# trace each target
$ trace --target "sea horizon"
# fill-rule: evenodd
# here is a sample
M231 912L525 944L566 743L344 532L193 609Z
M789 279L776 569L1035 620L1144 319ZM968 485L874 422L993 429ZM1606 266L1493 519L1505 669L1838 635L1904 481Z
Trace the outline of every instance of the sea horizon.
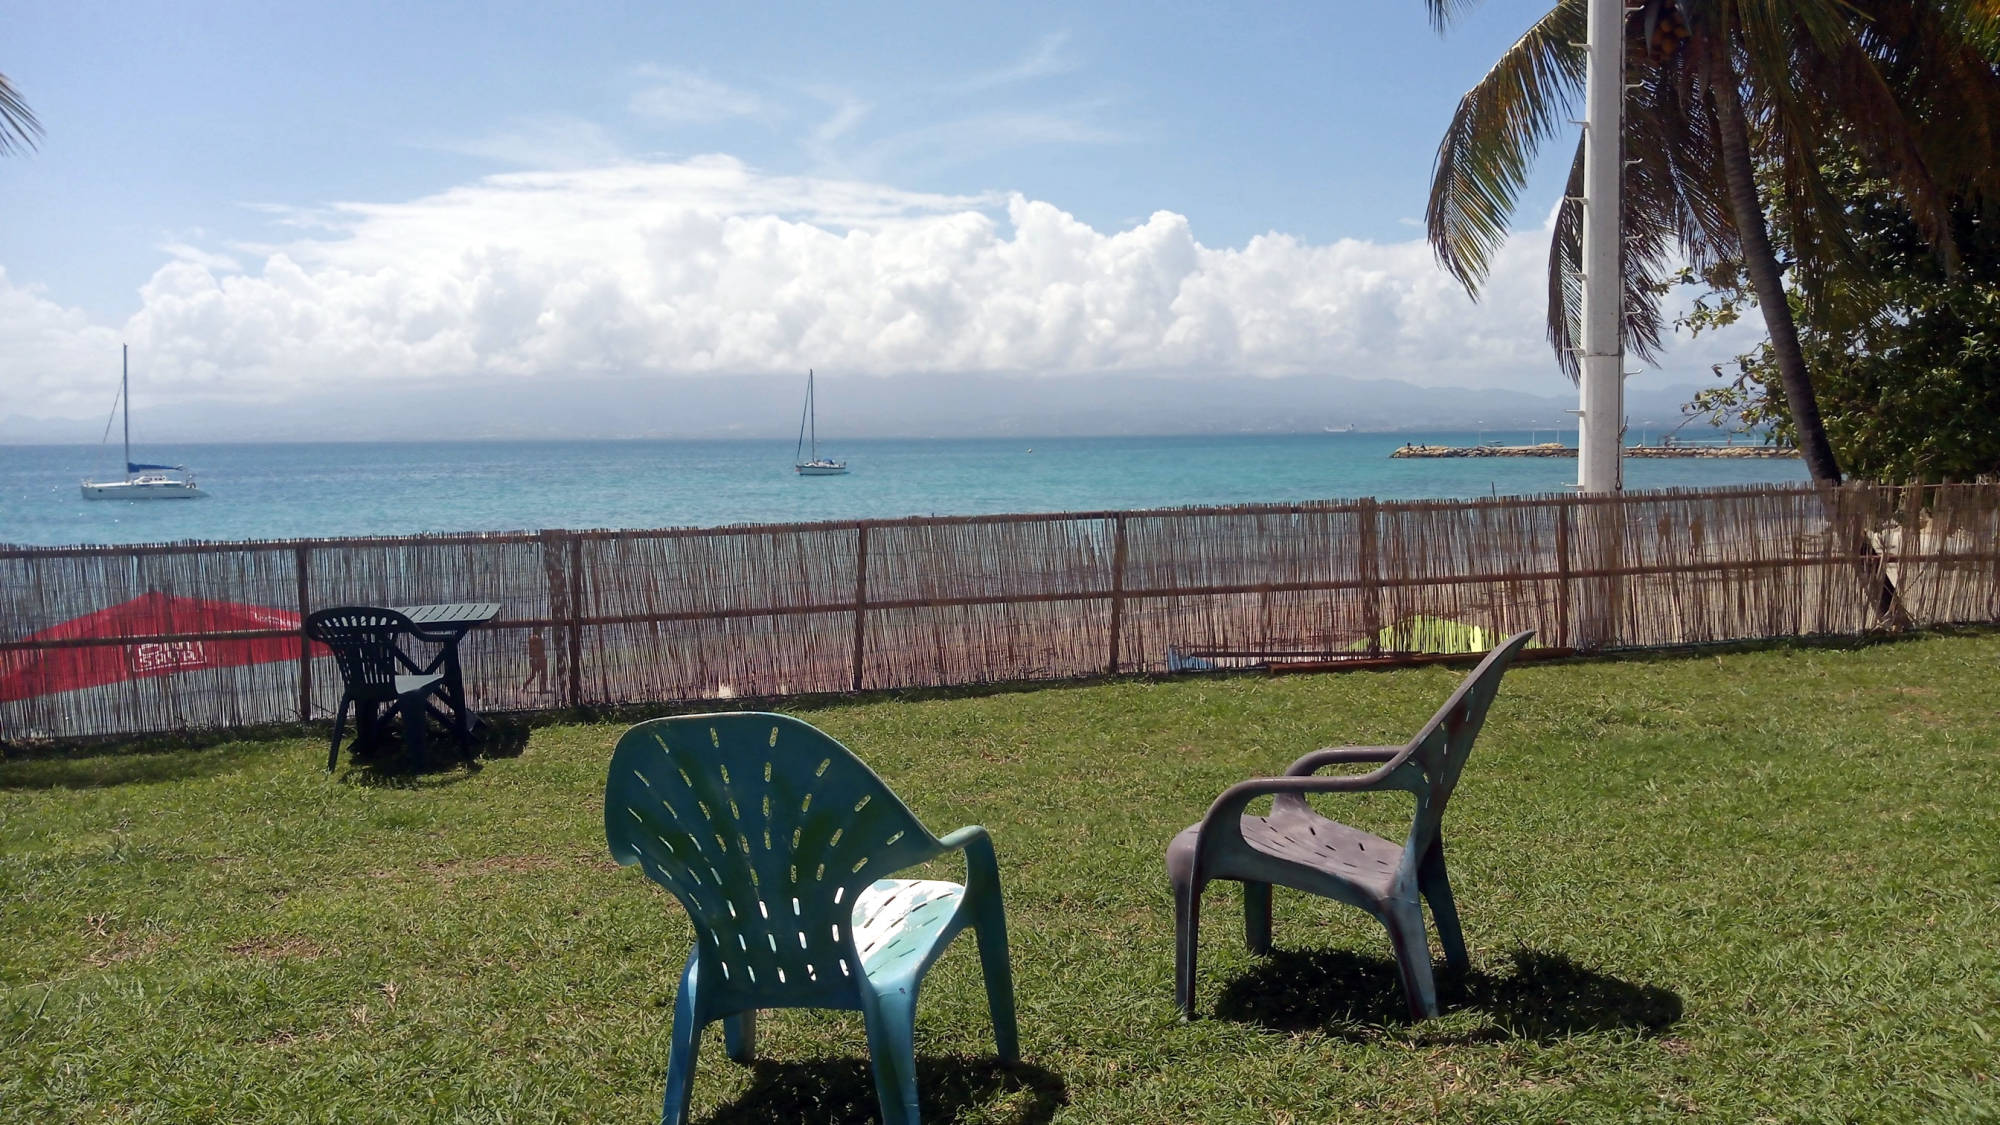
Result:
M1406 442L1465 445L1556 440L1573 446L1575 430L1354 430L1285 433L946 438L868 438L819 443L821 452L849 462L847 476L801 477L793 472L794 440L769 437L542 439L471 438L448 441L146 443L133 458L186 464L209 495L195 500L111 501L82 499L79 481L121 469L118 445L0 445L0 543L30 546L384 536L432 533L691 527L861 519L1289 503L1368 498L1387 501L1562 493L1573 487L1577 463L1571 458L1392 459L1388 454ZM1796 459L1628 460L1625 485L1632 490L1802 482L1806 471Z

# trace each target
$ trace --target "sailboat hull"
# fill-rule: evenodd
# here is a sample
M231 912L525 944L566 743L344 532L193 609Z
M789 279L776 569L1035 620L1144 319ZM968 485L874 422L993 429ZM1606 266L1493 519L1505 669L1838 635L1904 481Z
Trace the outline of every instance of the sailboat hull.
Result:
M140 478L135 480L104 482L81 482L81 495L87 499L132 500L185 499L204 498L205 494L191 481Z
M795 464L795 470L799 475L808 476L821 476L844 475L849 471L844 462L808 462Z

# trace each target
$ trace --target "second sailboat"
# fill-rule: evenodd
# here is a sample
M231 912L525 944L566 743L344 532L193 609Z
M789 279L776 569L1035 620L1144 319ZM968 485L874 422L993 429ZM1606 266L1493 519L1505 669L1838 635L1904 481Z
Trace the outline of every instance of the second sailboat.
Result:
M816 418L813 371L809 369L808 382L797 450L795 452L795 471L800 475L818 476L847 474L848 470L846 462L821 457L817 452L816 437Z

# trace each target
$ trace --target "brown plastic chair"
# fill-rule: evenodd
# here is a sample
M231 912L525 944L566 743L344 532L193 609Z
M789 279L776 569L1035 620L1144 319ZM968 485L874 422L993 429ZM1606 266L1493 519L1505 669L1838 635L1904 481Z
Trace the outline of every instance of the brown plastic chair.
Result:
M1270 952L1272 886L1276 884L1349 903L1374 915L1388 930L1412 1019L1438 1015L1421 899L1429 901L1449 967L1462 972L1468 961L1446 871L1440 827L1444 809L1509 661L1533 636L1532 631L1515 634L1490 652L1416 736L1403 747L1343 747L1318 750L1296 760L1281 778L1252 779L1230 787L1215 802L1201 822L1177 835L1167 849L1166 859L1176 903L1176 999L1184 1015L1193 1016L1200 897L1206 884L1221 878L1244 885L1246 943L1255 954ZM1417 802L1407 841L1402 846L1321 816L1306 803L1307 794L1391 790L1409 790ZM1368 774L1326 777L1310 776L1325 766L1348 763L1382 763ZM1262 796L1275 797L1269 817L1243 815L1250 802Z

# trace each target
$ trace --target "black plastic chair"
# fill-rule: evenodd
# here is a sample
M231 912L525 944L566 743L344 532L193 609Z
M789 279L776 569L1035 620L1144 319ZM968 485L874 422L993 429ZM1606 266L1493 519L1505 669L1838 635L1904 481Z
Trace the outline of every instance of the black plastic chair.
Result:
M1194 1015L1199 903L1206 883L1220 879L1243 883L1247 945L1257 954L1270 953L1272 888L1275 884L1341 901L1367 911L1384 924L1393 946L1411 1018L1421 1019L1439 1014L1422 907L1428 901L1450 968L1464 971L1469 964L1446 868L1441 829L1443 812L1508 664L1534 633L1517 633L1492 650L1410 742L1400 747L1342 747L1317 750L1294 761L1282 778L1253 779L1230 787L1214 803L1203 820L1174 837L1165 855L1176 906L1176 1000L1184 1015ZM1323 817L1307 804L1306 795L1398 789L1414 794L1416 807L1409 832L1402 845ZM1381 763L1366 775L1312 776L1329 765ZM1262 795L1275 797L1269 817L1244 815L1250 803Z
M338 607L311 613L304 624L305 637L331 649L343 676L343 691L332 732L327 769L334 770L349 704L354 705L357 726L355 748L375 745L383 722L402 717L405 747L419 769L425 764L425 719L434 697L450 704L450 686L446 672L425 672L397 644L401 637L425 638L408 617L393 610L375 607ZM434 711L453 732L462 754L470 758L470 734L460 716L463 708Z

